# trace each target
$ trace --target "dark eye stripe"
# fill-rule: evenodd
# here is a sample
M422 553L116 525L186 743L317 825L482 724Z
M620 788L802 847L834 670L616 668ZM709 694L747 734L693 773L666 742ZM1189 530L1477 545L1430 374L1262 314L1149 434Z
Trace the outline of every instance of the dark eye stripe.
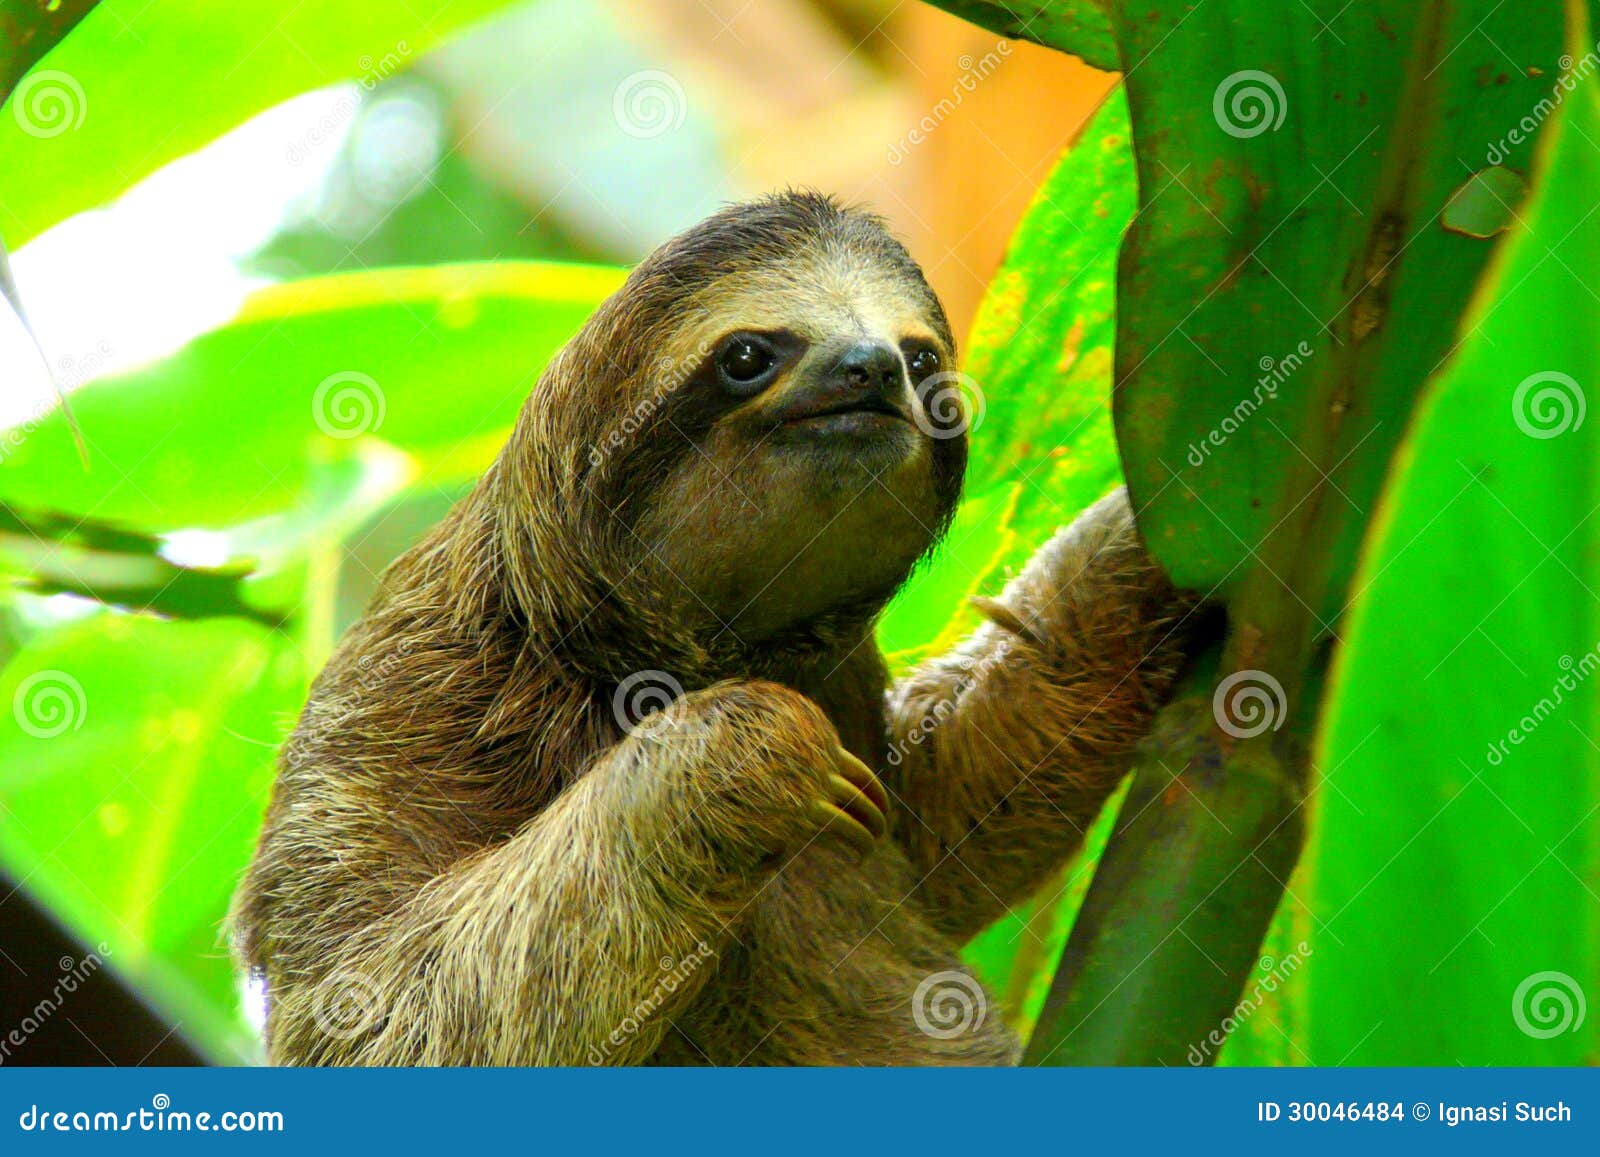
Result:
M691 374L665 389L651 407L637 402L635 413L643 406L647 412L624 444L607 457L599 469L592 470L587 481L605 507L630 525L644 499L669 477L673 469L688 456L696 453L716 423L747 400L730 394L723 386L718 364L723 342L714 343ZM791 330L748 331L768 342L777 357L780 370L799 361L809 343Z

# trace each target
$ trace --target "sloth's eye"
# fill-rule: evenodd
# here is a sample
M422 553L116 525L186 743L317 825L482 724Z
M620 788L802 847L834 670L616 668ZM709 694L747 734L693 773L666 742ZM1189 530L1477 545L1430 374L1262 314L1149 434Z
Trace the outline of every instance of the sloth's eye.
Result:
M924 347L909 352L907 367L912 380L918 382L937 372L940 366L940 357L934 350Z
M720 372L726 381L736 386L747 387L756 384L769 374L777 360L775 352L766 342L752 335L736 335L725 342L718 356L717 362Z

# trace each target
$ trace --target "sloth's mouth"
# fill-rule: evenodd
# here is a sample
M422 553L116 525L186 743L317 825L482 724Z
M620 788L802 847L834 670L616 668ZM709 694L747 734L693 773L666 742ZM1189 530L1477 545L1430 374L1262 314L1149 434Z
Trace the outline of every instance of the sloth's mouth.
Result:
M894 420L905 422L910 421L903 410L888 399L876 394L853 396L811 404L784 415L782 421L787 425L852 426L874 425L884 421Z

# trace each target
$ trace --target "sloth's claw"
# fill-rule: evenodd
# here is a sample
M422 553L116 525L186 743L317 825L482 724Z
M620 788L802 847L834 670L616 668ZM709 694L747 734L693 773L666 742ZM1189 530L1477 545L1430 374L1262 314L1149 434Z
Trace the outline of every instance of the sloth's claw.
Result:
M840 836L848 841L864 856L872 851L876 843L873 833L853 816L835 804L821 800L813 800L809 806L810 816L821 830Z
M890 806L888 794L882 783L866 764L840 746L836 753L837 771L865 795L882 814L887 815Z
M840 775L834 774L829 776L829 788L830 802L866 828L876 840L887 832L887 820L880 806L858 787Z

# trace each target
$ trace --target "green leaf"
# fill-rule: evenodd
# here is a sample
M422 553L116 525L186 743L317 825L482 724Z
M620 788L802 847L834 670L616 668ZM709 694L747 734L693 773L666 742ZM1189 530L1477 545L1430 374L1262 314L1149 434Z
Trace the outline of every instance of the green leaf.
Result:
M1107 12L1108 0L932 0L936 5L966 20L1007 37L1029 41L1077 56L1094 67L1109 71L1118 70L1119 59Z
M476 474L489 463L544 366L623 276L618 270L576 265L501 262L336 275L273 287L253 297L237 319L160 362L91 384L73 394L73 411L89 449L90 470L82 469L66 419L57 412L25 433L0 468L0 498L13 503L117 521L148 531L221 526L287 512L307 501L313 473L335 445L357 435L381 439L413 456L422 479L439 485Z
M1421 385L1453 347L1457 320L1495 244L1445 227L1440 214L1459 188L1496 156L1508 169L1527 171L1531 143L1497 145L1548 95L1563 47L1559 6L1512 6L1493 0L1380 0L1355 7L1335 0L1264 6L1251 0L1223 0L1198 13L1184 0L1126 1L1113 9L1139 148L1140 211L1124 245L1119 288L1117 427L1131 490L1151 547L1181 585L1234 595L1251 583L1329 623L1342 606L1361 534ZM1270 606L1235 602L1234 610L1277 647L1295 650Z
M70 593L121 608L147 610L178 618L240 616L271 626L281 625L283 618L246 603L240 587L250 567L198 568L176 565L162 556L163 542L95 519L67 518L54 513L22 512L0 503L0 575L9 575L36 593Z
M506 0L371 0L333 5L287 5L260 0L217 3L206 0L105 0L22 81L0 114L0 173L28 175L26 180L8 179L0 193L0 232L14 250L59 220L105 201L165 163L190 152L254 114L292 96L347 77L370 84L405 67L453 31L504 6Z
M1593 208L1600 181L1600 87L1592 75L1563 89L1546 172L1461 329L1462 347L1433 384L1406 443L1365 551L1317 759L1323 779L1310 882L1316 918L1308 1049L1316 1064L1592 1065L1600 1038L1595 981L1600 978L1600 853L1593 836L1600 792L1600 617L1595 564L1600 555L1600 442L1589 406L1600 378L1600 308L1589 282L1600 256L1600 217ZM1577 1002L1591 1006L1580 1026Z
M36 639L15 654L0 679L0 815L0 862L90 944L106 939L114 962L199 1044L223 1060L253 1056L253 1037L240 1015L237 983L220 929L230 896L251 852L272 777L274 750L305 696L307 671L290 639L237 621L178 623L105 612Z

